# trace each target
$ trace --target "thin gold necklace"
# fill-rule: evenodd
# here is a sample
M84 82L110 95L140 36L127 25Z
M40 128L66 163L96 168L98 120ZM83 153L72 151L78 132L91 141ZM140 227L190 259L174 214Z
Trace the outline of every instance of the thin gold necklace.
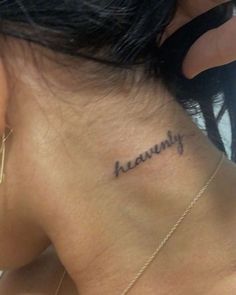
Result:
M206 183L200 190L187 207L183 213L171 229L166 236L161 242L150 257L147 260L127 287L121 294L122 295L126 295L134 286L154 260L160 251L165 245L167 242L172 236L180 225L184 219L190 212L191 210L204 193L207 189L216 176L221 167L223 163L224 158L224 154L223 152L220 160L215 170L212 174L209 179ZM59 295L60 290L66 274L66 270L64 268L63 274L61 278L58 286L54 295Z

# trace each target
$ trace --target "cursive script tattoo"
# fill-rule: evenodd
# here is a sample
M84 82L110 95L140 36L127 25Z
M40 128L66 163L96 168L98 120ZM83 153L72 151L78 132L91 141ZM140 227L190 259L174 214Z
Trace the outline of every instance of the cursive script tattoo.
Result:
M179 133L178 133L174 135L173 136L172 131L168 131L167 134L167 138L159 143L155 145L148 150L141 154L136 158L122 165L121 165L120 161L116 161L115 164L115 170L114 172L116 177L119 177L121 173L126 173L131 170L135 168L139 165L145 162L150 159L155 155L159 155L164 151L173 146L176 145L178 154L181 155L184 153L184 149L183 140L184 136Z

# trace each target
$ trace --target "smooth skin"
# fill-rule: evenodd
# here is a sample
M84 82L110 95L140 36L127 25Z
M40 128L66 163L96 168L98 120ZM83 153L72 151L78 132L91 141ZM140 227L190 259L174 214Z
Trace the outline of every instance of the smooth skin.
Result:
M25 59L28 48L24 42L9 38L9 48L3 45L5 60L0 63L0 131L4 130L6 122L14 129L14 133L7 143L6 179L0 190L0 269L10 269L0 282L0 294L8 295L25 294L53 295L65 265L68 274L59 294L72 295L78 292L83 295L119 294L128 284L198 191L203 186L214 170L220 158L220 153L195 125L182 109L161 86L147 82L138 87L140 91L130 90L129 82L122 84L116 78L117 90L108 72L106 84L103 77L92 83L82 70L89 68L92 72L95 66L90 63L80 62L77 72L48 61L44 54L52 57L53 53L33 45L40 62L40 69L46 78L50 77L50 87L43 79L30 52ZM236 240L235 236L236 220L236 165L226 159L222 168L207 192L157 258L130 294L165 295L231 295L236 293ZM236 27L234 18L224 25L203 35L191 48L183 64L183 71L189 79L204 70L236 59L235 41ZM117 179L113 176L113 164L118 160L125 162L156 144L165 138L168 129L185 134L184 155L180 156L173 147L160 156ZM225 1L180 1L176 16L165 32L165 38L194 17ZM52 242L56 250L49 247Z

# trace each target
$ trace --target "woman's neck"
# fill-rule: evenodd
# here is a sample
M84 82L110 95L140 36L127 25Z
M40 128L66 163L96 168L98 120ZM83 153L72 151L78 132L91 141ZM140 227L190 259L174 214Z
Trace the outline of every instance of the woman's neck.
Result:
M220 153L194 124L179 105L168 97L155 101L155 96L141 101L141 90L138 95L128 99L123 96L103 99L89 102L82 99L74 104L60 102L52 97L41 95L40 107L30 98L24 102L24 114L17 130L24 151L28 151L31 158L26 165L19 166L17 173L31 180L26 192L22 193L25 198L25 206L36 221L45 231L54 244L63 263L83 294L110 294L115 290L125 288L139 269L164 237L194 197L210 177L220 158ZM145 288L161 288L165 290L176 287L176 280L190 274L190 279L196 277L203 280L210 268L227 271L234 257L233 249L227 252L228 256L220 262L214 258L228 247L223 243L230 240L229 231L224 233L219 227L220 211L224 202L219 193L222 186L224 171L212 185L175 236L168 244L158 259L158 263L151 267L141 284L140 294L149 294ZM39 108L43 108L49 116L45 123L45 112L40 115ZM229 222L226 216L222 227L226 229ZM199 259L199 255L203 256L208 253L206 260ZM31 175L33 162L35 174ZM38 134L47 134L46 139ZM30 149L37 146L37 150Z
M220 153L192 123L184 114L178 124L164 123L143 126L136 121L125 119L118 125L116 121L110 121L110 125L100 129L99 124L87 129L86 138L78 147L80 154L71 167L75 174L66 176L60 189L55 193L53 186L54 201L47 205L47 211L51 212L50 216L42 215L43 225L56 247L61 259L83 294L107 294L126 286L176 221L193 198L206 182L214 170L220 158ZM214 261L226 248L223 242L230 237L219 232L217 217L218 202L213 198L218 194L217 190L221 182L219 176L216 182L210 187L203 200L196 207L158 260L158 264L152 267L141 285L140 294L147 294L145 284L149 284L150 288L161 286L164 291L167 286L161 280L169 280L172 287L177 277L182 278L191 272L195 278L193 267L196 271L196 276L204 281L203 273L209 272L210 268L226 271L231 262L229 257L222 261ZM203 260L199 260L198 255L204 256L208 252L207 267ZM223 235L215 247L218 234ZM154 280L153 275L159 275L160 279ZM217 278L213 275L210 279L211 283Z

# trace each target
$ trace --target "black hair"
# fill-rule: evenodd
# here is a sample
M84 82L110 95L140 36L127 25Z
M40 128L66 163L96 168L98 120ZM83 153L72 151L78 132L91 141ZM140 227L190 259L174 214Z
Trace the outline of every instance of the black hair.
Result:
M181 64L188 49L198 37L210 28L205 20L213 19L217 16L218 22L210 22L213 27L219 26L233 15L233 8L232 3L226 3L214 9L208 14L190 24L192 31L181 30L159 47L163 32L174 16L177 6L177 0L49 0L0 0L0 32L4 35L8 35L30 41L64 54L88 59L114 67L127 68L131 69L136 65L141 65L147 74L152 77L162 79L167 87L185 109L192 114L196 110L201 112L205 120L206 130L210 139L221 150L226 153L224 144L219 129L219 123L224 113L228 111L230 119L230 124L232 132L231 159L236 162L236 100L234 96L236 92L236 85L234 81L234 73L236 73L236 63L208 71L191 81L184 78L181 71ZM214 109L215 103L220 100L222 105L220 112L215 116ZM205 23L205 28L198 25ZM209 83L206 88L205 83Z

